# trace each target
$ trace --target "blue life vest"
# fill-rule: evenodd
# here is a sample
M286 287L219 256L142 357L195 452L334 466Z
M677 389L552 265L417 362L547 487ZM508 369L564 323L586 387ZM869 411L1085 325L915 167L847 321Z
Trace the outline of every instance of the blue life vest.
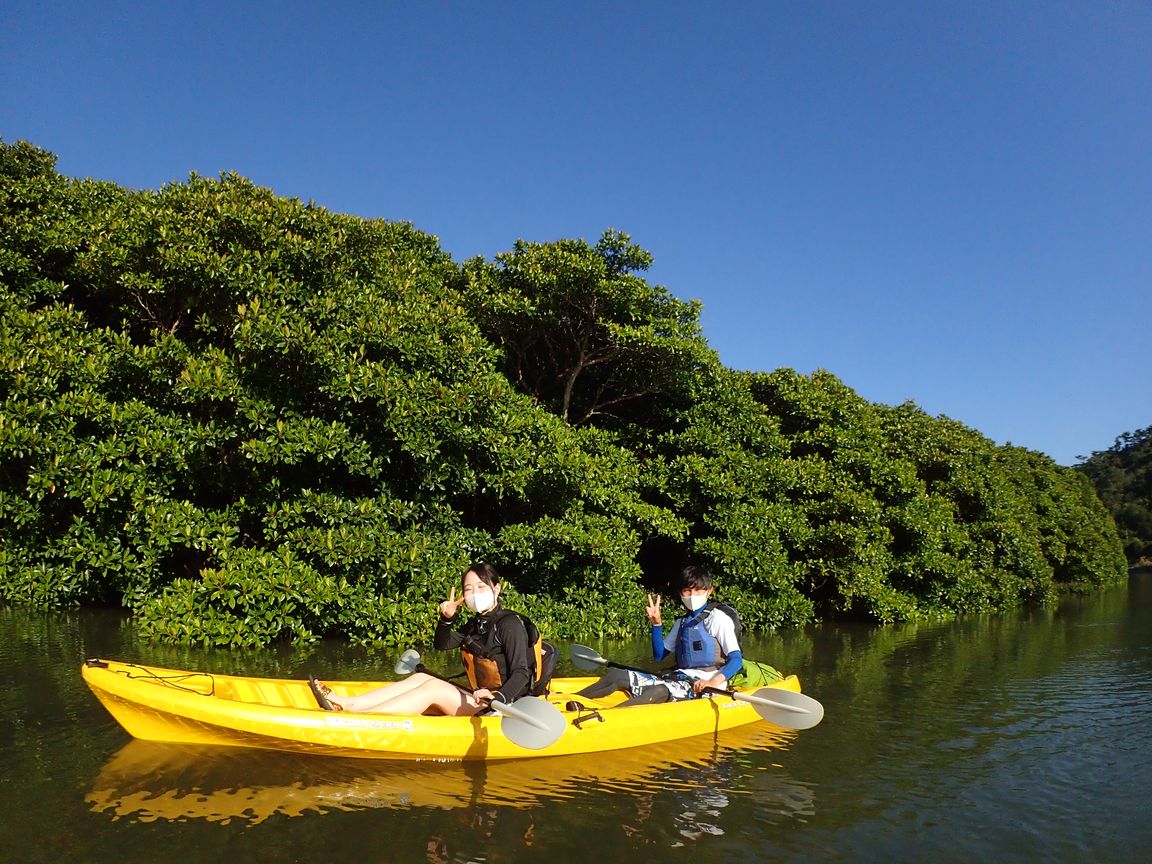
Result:
M680 668L702 668L719 665L721 661L721 651L714 636L705 627L705 622L712 610L706 609L697 614L684 617L680 621L675 648L676 665Z

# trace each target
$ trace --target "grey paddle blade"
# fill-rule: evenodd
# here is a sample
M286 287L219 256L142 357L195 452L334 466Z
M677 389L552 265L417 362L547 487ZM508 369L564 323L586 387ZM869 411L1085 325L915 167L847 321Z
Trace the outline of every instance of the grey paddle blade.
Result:
M783 727L798 730L810 729L820 723L824 715L823 704L804 694L779 688L760 688L753 694L735 693L732 698L750 703L762 719Z
M524 697L510 704L506 704L493 701L490 706L501 715L501 729L506 738L525 749L536 750L543 749L554 743L564 733L566 721L562 713L554 706L545 700L535 697Z
M599 667L608 664L607 659L603 657L595 651L589 647L577 644L570 644L569 649L570 659L577 668L587 671L592 671Z
M409 675L415 672L421 661L421 655L413 649L407 649L401 655L394 667L395 673L399 675Z

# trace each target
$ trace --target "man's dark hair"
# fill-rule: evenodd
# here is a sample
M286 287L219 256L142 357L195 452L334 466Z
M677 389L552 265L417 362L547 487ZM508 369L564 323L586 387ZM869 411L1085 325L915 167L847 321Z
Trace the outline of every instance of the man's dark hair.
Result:
M677 593L687 589L709 589L713 587L713 576L707 568L699 565L689 565L684 568L678 576L674 586Z

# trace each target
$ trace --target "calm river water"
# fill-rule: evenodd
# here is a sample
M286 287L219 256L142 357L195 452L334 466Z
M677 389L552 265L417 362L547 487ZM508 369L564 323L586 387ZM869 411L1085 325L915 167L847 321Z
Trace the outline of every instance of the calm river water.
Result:
M594 757L539 759L485 766L442 765L430 767L131 742L82 684L78 667L85 656L106 656L183 668L295 677L316 669L338 677L384 678L395 658L337 645L251 654L161 648L139 642L129 621L110 611L41 616L0 609L0 860L16 862L437 862L760 862L1147 862L1152 854L1152 574L1142 574L1126 586L1048 610L943 624L886 628L828 625L746 641L746 653L800 675L805 691L825 704L827 718L813 730L793 734L761 724L711 738ZM643 661L645 645L596 645L603 654L625 662Z

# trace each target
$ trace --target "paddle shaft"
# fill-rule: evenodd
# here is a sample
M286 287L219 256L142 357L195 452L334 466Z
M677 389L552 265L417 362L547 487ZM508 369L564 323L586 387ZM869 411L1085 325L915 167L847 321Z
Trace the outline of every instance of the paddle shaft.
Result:
M710 687L706 687L703 692L729 696L738 700L768 705L799 713L808 713L805 709L780 704L763 698L741 693L733 690ZM645 670L601 658L606 666L623 670L637 672L642 674L651 675L656 674Z
M736 700L751 703L766 705L794 713L800 713L805 714L810 713L807 709L778 702L762 697L733 690L710 687L706 687L704 692L720 695L726 695ZM629 666L605 659L603 664L609 667L638 672L645 674L653 674L641 669Z
M594 659L599 665L603 665L610 668L614 668L637 673L659 677L659 673L615 662L596 654Z
M762 689L755 694L750 694L725 688L705 687L702 692L727 696L735 700L752 704L761 718L781 726L798 730L810 728L822 721L824 713L823 706L813 698L788 690L772 690L773 694L779 694L778 700L759 695L767 689ZM579 668L590 669L600 665L641 673L646 671L608 660L586 646L572 644L569 651L573 661Z
M754 704L761 704L794 713L806 714L810 713L807 709L774 701L766 698L751 694L747 694L732 690L708 687L705 692L721 695L726 695L738 701L742 701Z

